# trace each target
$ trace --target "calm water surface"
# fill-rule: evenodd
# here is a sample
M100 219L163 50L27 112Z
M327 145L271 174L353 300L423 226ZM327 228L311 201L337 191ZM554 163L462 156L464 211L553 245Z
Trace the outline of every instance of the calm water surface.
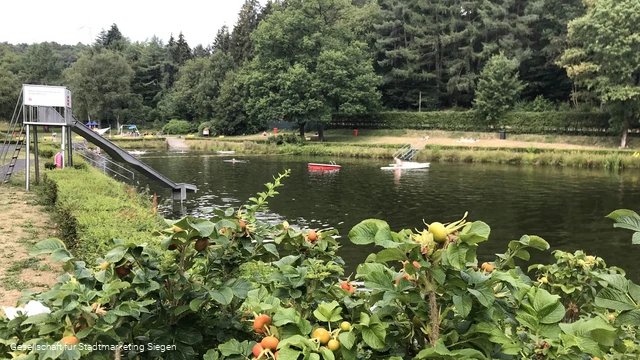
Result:
M174 181L196 184L200 191L185 202L186 213L197 216L205 214L215 207L237 207L246 203L248 198L265 189L263 184L272 180L273 176L287 169L292 169L291 176L285 180L279 196L270 200L270 213L264 217L274 221L286 220L301 227L321 228L336 227L343 236L340 254L347 261L349 273L375 248L351 245L346 236L351 228L363 219L378 218L386 220L394 231L406 228L424 229L423 220L447 222L457 220L468 210L468 220L483 220L492 227L490 240L480 245L479 255L480 261L492 261L495 253L504 251L508 242L526 234L541 236L551 244L552 249L571 251L581 249L604 258L608 264L623 267L634 280L640 280L637 260L640 256L640 246L631 245L631 232L613 228L610 220L604 217L612 211L621 208L640 210L640 172L630 171L619 173L596 170L527 166L433 163L430 169L405 171L399 176L392 171L379 170L390 162L383 160L314 158L279 156L235 156L248 162L235 164L223 162L227 157L191 154L156 154L146 155L141 159ZM342 168L338 173L317 174L307 171L307 162L326 162L337 159ZM550 253L534 252L530 263L553 260ZM168 192L151 186L152 190L169 196ZM167 208L167 215L180 216Z

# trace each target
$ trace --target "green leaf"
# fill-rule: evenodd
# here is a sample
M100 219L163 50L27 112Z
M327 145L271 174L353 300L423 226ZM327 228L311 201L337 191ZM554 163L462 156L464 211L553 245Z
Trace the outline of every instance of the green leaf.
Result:
M341 345L348 349L351 349L355 343L356 339L356 336L352 333L354 332L348 331L350 332L340 332L338 336L339 341Z
M193 328L185 327L179 330L176 334L176 340L184 344L190 345L194 345L202 342L203 340L202 334L197 330Z
M391 274L386 271L376 271L368 273L364 278L365 282L365 287L372 290L393 291L395 290L393 280Z
M299 351L294 349L284 347L279 350L278 359L279 360L297 360L299 356L299 355L303 353Z
M406 252L398 248L390 248L380 251L376 256L376 261L378 262L385 263L391 261L403 261L408 259Z
M219 360L219 352L214 349L210 349L204 354L203 359L204 360Z
M428 269L429 272L433 277L439 284L444 284L446 278L446 274L444 270L440 267L434 267Z
M385 339L386 337L386 331L384 325L379 320L377 315L375 314L370 317L365 313L363 311L360 315L360 324L362 327L361 333L364 341L367 345L374 349L383 349L386 345Z
M616 319L616 324L618 325L625 324L635 326L640 326L640 310L636 309L628 311L626 311L622 312Z
M536 315L540 324L553 324L561 321L565 314L564 306L560 302L560 296L551 294L547 291L540 288L533 288L531 292L535 291L535 294L532 300L532 308L536 311Z
M478 290L470 288L467 289L471 294L475 296L482 305L488 308L492 306L495 299L495 297L492 289L487 287L482 287Z
M120 262L126 253L128 249L127 247L123 246L117 246L113 248L106 254L105 259L107 261L114 264Z
M51 238L39 242L35 244L32 251L28 254L32 256L43 254L50 254L59 249L66 249L64 243L60 240L56 238Z
M212 299L213 299L217 302L223 305L227 305L230 304L233 297L233 291L228 287L224 287L219 290L213 290L209 292L210 295Z
M300 256L289 255L284 257L277 261L273 262L273 265L278 266L276 267L281 268L285 266L294 264L300 257Z
M342 319L342 316L339 315L342 309L339 305L337 301L333 301L330 303L322 302L316 309L313 313L317 320L324 322L336 322Z
M633 235L632 240L633 244L640 244L640 235L636 234L640 231L640 216L635 212L631 210L624 209L620 209L610 213L607 217L615 221L614 227L627 229L637 232Z
M467 252L470 250L469 245L462 243L458 245L451 243L447 248L446 253L449 264L453 267L457 269L465 269L466 267Z
M514 256L526 261L529 261L530 259L530 253L527 251L523 249L519 249L519 250L515 252Z
M297 313L295 309L291 308L280 308L273 317L273 324L278 327L282 326L286 324L295 324L300 330L301 334L308 334L313 330L309 321L303 318Z
M636 305L628 298L626 294L618 290L611 288L604 288L596 295L595 303L597 306L615 310L619 311L636 309Z
M231 339L225 343L218 345L218 349L223 356L240 355L249 355L249 353L245 353L245 349L239 341L235 339Z
M44 313L42 314L38 314L30 316L20 324L22 325L35 324L40 324L44 323L48 321L52 321L54 320L51 314Z
M480 243L488 240L490 233L490 227L485 223L481 221L477 221L466 225L458 236L459 239L463 242L470 245Z
M301 335L294 335L284 339L279 343L278 348L283 349L292 346L303 349L311 346L310 340L306 337ZM282 355L282 353L279 354Z
M270 253L277 257L280 257L277 249L275 245L271 243L267 243L263 245L265 249L266 250Z
M354 226L349 233L349 237L352 243L359 245L364 245L374 243L378 244L387 241L393 241L393 239L389 225L384 221L376 219L367 219Z
M196 312L200 307L206 300L202 298L195 298L189 302L189 308L192 310L190 311Z
M209 237L215 230L215 225L211 221L200 219L194 219L192 222L191 219L188 219L189 225L198 232L201 237Z
M453 297L453 302L455 306L461 317L466 318L469 314L472 308L472 304L473 304L471 297L466 294L461 296L455 295Z
M233 295L241 299L245 299L247 296L249 291L253 289L253 285L249 281L242 278L237 278L232 281L227 285L232 289Z
M66 262L74 258L73 257L66 249L56 249L51 255L52 261L59 262Z
M324 360L335 360L335 357L332 351L325 347L320 347L320 352Z
M614 288L626 293L629 288L629 281L623 275L617 274L599 274L598 277L609 284Z
M372 328L370 327L364 327L362 330L362 336L365 343L369 346L374 349L381 349L386 346L385 339L385 335L384 328L380 329L380 325Z
M548 250L550 246L549 245L545 240L540 237L534 235L528 236L530 235L524 235L520 238L519 242L526 246L534 248L538 250Z
M518 310L517 312L516 319L520 324L524 326L533 330L534 330L538 329L540 325L536 317L522 310Z

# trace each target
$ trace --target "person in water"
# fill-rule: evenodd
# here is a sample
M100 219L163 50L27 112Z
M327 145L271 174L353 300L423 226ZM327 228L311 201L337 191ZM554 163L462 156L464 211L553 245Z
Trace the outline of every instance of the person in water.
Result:
M395 165L395 167L402 167L403 163L403 161L396 157L394 157Z

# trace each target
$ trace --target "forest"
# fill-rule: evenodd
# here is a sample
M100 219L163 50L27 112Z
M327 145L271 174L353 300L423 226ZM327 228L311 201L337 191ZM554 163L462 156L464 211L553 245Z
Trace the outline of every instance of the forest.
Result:
M218 134L239 134L260 131L269 122L327 123L337 116L372 114L384 111L476 111L478 121L494 122L509 111L574 111L607 112L625 140L627 129L634 127L640 115L640 0L270 0L263 5L257 0L245 0L233 28L205 29L212 32L211 44L190 45L182 34L172 34L166 43L154 35L144 41L132 41L114 25L99 34L92 45L63 45L52 42L33 44L0 43L0 119L10 119L22 83L64 85L73 91L75 117L100 122L104 126L126 123L160 127L172 118L197 124L207 122Z

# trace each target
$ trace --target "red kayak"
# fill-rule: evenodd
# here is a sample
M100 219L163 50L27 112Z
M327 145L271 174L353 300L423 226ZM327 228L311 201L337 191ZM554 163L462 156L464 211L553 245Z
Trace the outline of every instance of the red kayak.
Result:
M317 171L323 171L338 170L342 167L341 166L334 163L335 164L324 164L312 163L308 163L308 170Z

